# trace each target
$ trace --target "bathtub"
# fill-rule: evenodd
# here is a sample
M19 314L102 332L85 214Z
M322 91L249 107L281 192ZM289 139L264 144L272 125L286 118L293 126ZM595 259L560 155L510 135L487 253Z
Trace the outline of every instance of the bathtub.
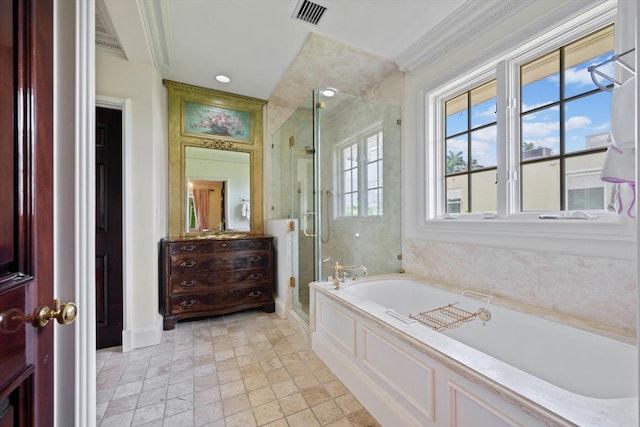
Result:
M638 426L638 383L636 347L616 340L511 310L470 294L457 294L399 275L349 282L336 291L331 283L319 282L311 284L311 347L383 426L545 426L568 425L591 426ZM477 318L458 327L437 332L407 316L456 302L456 306L472 313L486 307L492 315L487 322Z

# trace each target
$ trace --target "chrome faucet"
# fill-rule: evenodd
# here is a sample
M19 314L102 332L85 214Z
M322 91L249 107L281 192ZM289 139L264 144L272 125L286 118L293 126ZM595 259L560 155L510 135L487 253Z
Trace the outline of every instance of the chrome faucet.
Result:
M363 272L363 276L367 276L368 273L366 267L362 265L360 266L343 266L336 262L334 269L334 285L336 290L340 290L340 282L344 283L346 278L346 271L355 271L359 270ZM340 272L342 272L342 278L340 278ZM353 280L357 280L357 276L356 275Z

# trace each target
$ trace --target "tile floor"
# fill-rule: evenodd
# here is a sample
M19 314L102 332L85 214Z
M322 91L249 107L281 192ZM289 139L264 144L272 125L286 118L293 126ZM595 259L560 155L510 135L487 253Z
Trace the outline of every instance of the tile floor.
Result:
M155 346L122 353L119 347L97 351L97 417L99 426L176 426L301 427L324 426L339 427L379 425L368 412L313 352L306 336L293 322L261 311L250 311L204 320L178 323L175 329L163 332L161 343Z

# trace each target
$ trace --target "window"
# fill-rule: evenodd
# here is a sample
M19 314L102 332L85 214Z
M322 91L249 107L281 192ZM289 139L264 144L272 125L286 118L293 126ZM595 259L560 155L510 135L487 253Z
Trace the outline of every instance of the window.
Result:
M359 171L358 164L358 144L354 143L348 145L342 149L342 216L349 217L354 216L358 216L358 201L359 197L358 180Z
M338 146L338 156L339 160L341 197L340 198L340 216L347 217L382 216L383 212L383 132L377 128L364 133ZM360 210L360 206L365 207Z
M602 62L613 55L614 39L613 25L538 57L520 67L520 120L521 150L520 163L521 211L555 211L577 209L604 209L604 204L575 204L578 193L588 194L592 187L566 189L570 176L587 164L604 164L602 154L610 141L609 126L611 93L596 87L587 71L589 65ZM600 191L604 196L604 184ZM574 179L572 186L580 181ZM597 170L591 177L597 177Z
M366 180L367 208L366 216L381 216L383 212L383 143L382 132L380 131L366 138L366 150L367 172Z
M423 56L416 54L408 63L420 73L406 82L407 94L417 94L415 102L407 102L407 117L417 117L418 127L405 127L405 232L411 239L563 253L631 259L636 252L636 222L624 214L618 215L611 207L634 197L628 185L618 189L598 179L607 153L603 149L610 141L608 122L601 118L609 112L608 93L596 89L586 68L612 53L615 38L616 53L628 51L633 45L633 23L628 19L617 20L629 10L628 2L607 1L587 10L563 4L572 15L541 12L532 18L530 29L495 44L492 36L483 34L467 38L471 46L457 48L451 44L436 66L428 66L433 47L426 43ZM496 165L479 163L492 169L488 171L474 169L474 131L483 126L493 126L489 120L480 123L467 116L483 101L473 102L474 95L495 82L495 88ZM621 67L612 66L601 70L621 81L630 78ZM452 160L460 168L447 170L448 151L461 154L465 163ZM493 174L482 188L474 178L480 171ZM477 206L478 200L493 201L496 210ZM452 37L465 27L454 24L449 33ZM461 147L454 151L453 137L462 139ZM555 97L543 92L554 83ZM594 215L568 214L575 210L585 210ZM590 218L594 220L569 220L564 218ZM546 61L554 67L555 73L548 70ZM557 26L551 27L551 19L557 19Z
M434 115L436 133L441 145L436 152L443 164L439 181L439 205L430 214L433 219L452 214L463 214L471 218L489 213L505 218L521 216L536 217L542 213L570 210L599 210L600 215L606 215L606 197L613 192L613 187L598 180L607 147L611 140L609 123L611 93L600 89L594 84L587 69L589 65L600 63L611 57L614 45L614 26L609 25L594 32L569 40L558 46L541 44L483 70L482 75L470 77L462 84L458 81L436 96L434 106L439 112ZM498 87L505 87L504 94L498 97ZM500 186L498 178L501 173L505 182ZM499 114L500 105L518 108L506 108ZM613 75L613 65L608 72Z
M496 185L497 154L496 147L496 118L497 114L496 95L496 81L493 80L445 102L446 151L445 164L447 203L446 213L460 213L464 205L464 212L496 211L497 196ZM458 195L460 203L452 203L450 211L449 193Z

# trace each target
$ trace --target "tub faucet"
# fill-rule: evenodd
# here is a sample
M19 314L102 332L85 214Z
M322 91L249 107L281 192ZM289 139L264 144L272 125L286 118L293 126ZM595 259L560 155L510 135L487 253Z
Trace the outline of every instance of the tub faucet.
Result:
M334 269L334 285L336 290L340 290L340 282L344 283L346 278L346 271L356 271L358 270L362 271L365 277L368 273L366 267L362 265L360 266L343 266L336 262ZM342 278L340 278L340 274L342 271Z

